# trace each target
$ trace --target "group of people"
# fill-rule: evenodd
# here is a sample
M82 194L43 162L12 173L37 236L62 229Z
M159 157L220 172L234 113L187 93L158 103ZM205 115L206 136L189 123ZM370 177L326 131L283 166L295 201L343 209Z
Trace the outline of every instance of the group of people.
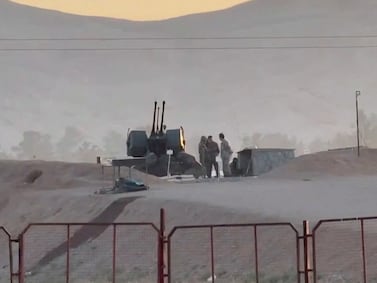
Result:
M207 136L209 137L202 136L199 145L199 157L201 165L206 169L206 176L211 179L212 175L212 168L214 168L216 173L216 177L218 178L220 177L219 172L219 168L218 163L216 159L219 153L222 161L224 177L228 177L231 176L230 162L233 152L230 146L223 133L219 133L220 144L220 148L216 141L214 141L212 136Z

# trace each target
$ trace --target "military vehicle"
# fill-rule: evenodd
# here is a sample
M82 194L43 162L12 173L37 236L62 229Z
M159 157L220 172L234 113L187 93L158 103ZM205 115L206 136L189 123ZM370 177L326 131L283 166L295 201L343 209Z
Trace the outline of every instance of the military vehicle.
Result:
M172 129L167 129L164 123L165 113L165 100L162 104L161 119L159 122L160 109L156 100L154 104L153 120L151 132L148 138L147 132L142 130L132 130L127 133L127 154L129 157L140 158L145 158L145 161L143 165L136 165L135 168L141 171L160 177L171 175L177 175L192 174L196 179L203 174L203 167L196 161L195 157L185 152L186 144L183 127Z

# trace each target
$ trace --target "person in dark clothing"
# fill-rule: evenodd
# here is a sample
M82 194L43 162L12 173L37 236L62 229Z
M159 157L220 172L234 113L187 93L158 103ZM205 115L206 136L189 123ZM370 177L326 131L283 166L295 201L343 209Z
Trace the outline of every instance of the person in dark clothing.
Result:
M216 162L216 157L218 156L220 152L218 144L214 141L213 140L212 136L208 136L207 143L207 156L206 161L207 159L207 174L208 178L211 178L212 176L212 167L215 167L216 177L219 178L219 168L217 160Z
M199 143L198 147L199 159L202 166L205 166L206 161L205 161L207 153L207 138L204 136L202 136Z
M238 158L234 157L230 165L231 172L232 176L241 176L242 174L242 170L238 168Z
M201 176L205 178L207 174L207 161L206 159L208 154L207 153L207 137L203 136L202 136L198 146L199 160L201 161L199 161L202 167L203 171Z

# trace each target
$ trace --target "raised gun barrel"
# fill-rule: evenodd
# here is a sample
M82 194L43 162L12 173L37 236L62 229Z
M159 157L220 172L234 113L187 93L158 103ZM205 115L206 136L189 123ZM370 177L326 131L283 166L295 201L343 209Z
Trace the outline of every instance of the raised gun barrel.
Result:
M163 132L163 124L164 120L165 108L165 101L163 101L162 112L161 120L160 133L162 136Z
M159 123L160 111L160 107L158 107L157 110L157 119L156 123L157 127L156 129L156 133L159 133Z
M156 132L156 126L155 128L156 120L156 113L157 105L157 101L155 101L154 106L153 122L152 127L151 135L154 135Z

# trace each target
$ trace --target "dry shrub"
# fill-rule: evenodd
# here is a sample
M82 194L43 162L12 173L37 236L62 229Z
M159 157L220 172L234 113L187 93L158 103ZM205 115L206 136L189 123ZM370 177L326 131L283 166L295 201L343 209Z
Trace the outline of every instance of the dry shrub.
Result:
M31 184L35 182L43 173L41 170L33 170L25 177L24 182L24 183L29 184Z

